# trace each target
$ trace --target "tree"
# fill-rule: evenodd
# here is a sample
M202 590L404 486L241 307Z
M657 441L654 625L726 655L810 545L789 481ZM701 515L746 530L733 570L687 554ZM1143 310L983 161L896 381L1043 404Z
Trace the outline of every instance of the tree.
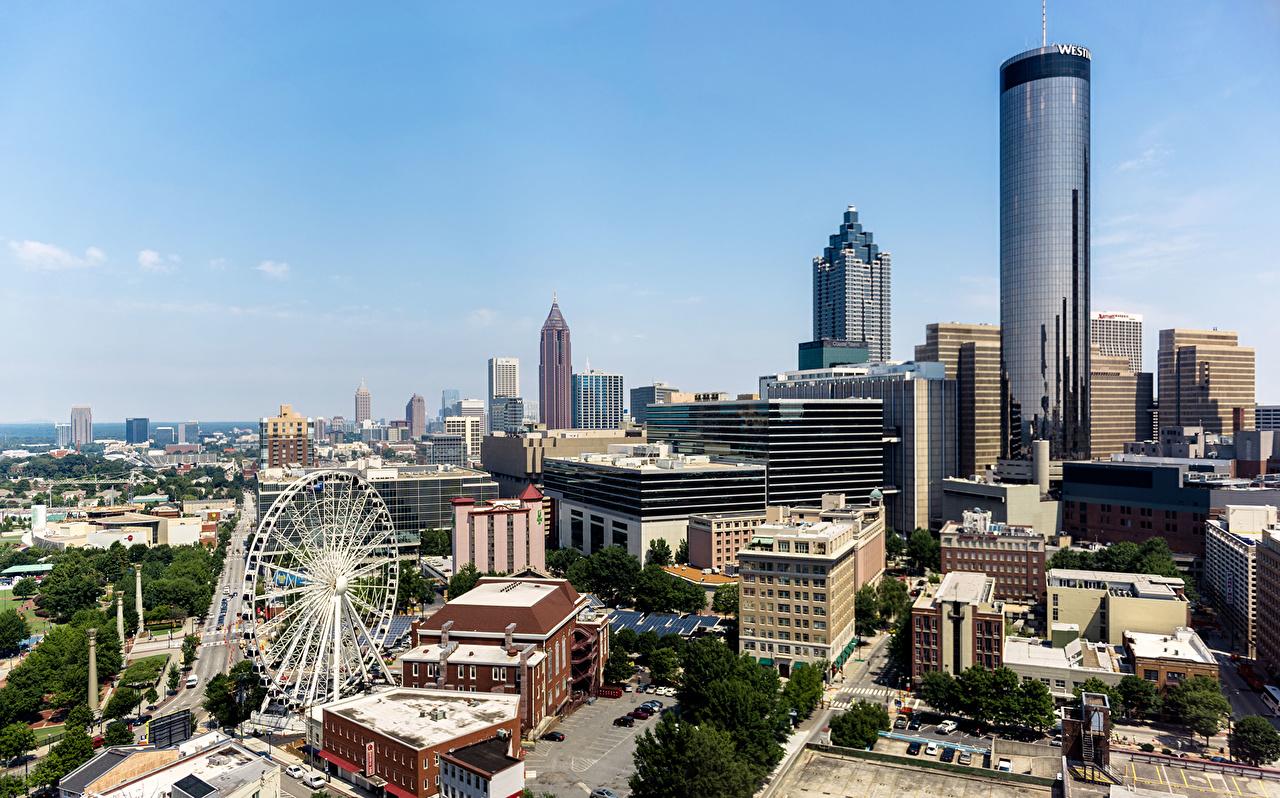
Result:
M183 668L190 668L194 663L197 657L200 639L197 635L189 634L183 638L182 648Z
M830 723L830 738L834 745L852 748L866 749L874 745L879 736L879 732L891 728L887 711L881 705L859 702L846 711L833 718Z
M71 549L61 553L52 570L42 583L37 603L59 623L66 623L78 611L95 607L103 592L101 576L90 567L85 555L78 549Z
M0 729L0 759L7 761L24 755L36 747L36 739L34 731L25 723L13 722Z
M1264 717L1254 715L1245 717L1235 723L1231 737L1231 749L1235 757L1255 766L1265 766L1280 758L1280 734Z
M481 576L474 563L468 562L455 572L448 582L447 595L449 600L455 599L474 588Z
M661 538L655 538L650 543L645 560L646 565L651 564L659 566L669 566L672 562L672 552L670 547L666 540Z
M885 529L885 541L886 559L891 561L899 558L906 552L906 543L902 536L892 528Z
M1166 712L1193 733L1206 738L1206 742L1221 729L1224 720L1231 712L1230 704L1222 693L1218 682L1204 675L1196 675L1175 686L1167 688L1164 703Z
M905 613L909 612L911 601L908 588L904 582L895 578L886 577L881 579L876 588L879 616L885 621L896 618Z
M0 612L0 651L11 653L17 651L19 644L30 636L27 620L14 609L7 609Z
M735 582L721 585L715 590L712 602L712 610L719 614L737 617L740 605L739 590L739 585Z
M253 662L246 660L238 663L226 674L217 674L206 683L205 698L203 708L215 717L224 728L230 728L238 725L249 718L253 712L261 705L266 693L253 669Z
M94 719L93 714L86 703L81 703L74 706L69 712L64 724L66 728L75 728L88 729L92 724Z
M107 746L130 745L135 741L133 733L127 724L120 720L113 720L107 725L103 743Z
M448 529L430 529L422 533L421 540L421 551L424 556L437 556L446 557L452 555L452 541Z
M180 680L180 675L178 669L175 667L170 667L166 676L168 690L171 694L177 692Z
M629 654L633 654L638 653L638 635L632 628L624 628L610 636L610 646L611 650L615 648L619 649Z
M111 719L121 719L128 715L140 702L141 698L139 691L129 687L120 687L112 694L103 711L104 717Z
M576 548L561 548L547 552L545 556L545 562L548 570L552 575L563 578L567 576L569 570L572 565L586 556Z
M680 664L680 658L677 652L669 648L658 648L652 652L649 658L649 667L652 679L656 683L663 685L674 684L676 675Z
M15 583L12 589L13 596L24 599L36 595L39 589L35 580L30 577L24 577Z
M1055 701L1047 686L1037 679L1022 682L1018 689L1018 717L1021 724L1040 731L1050 728L1056 723Z
M797 664L792 670L788 681L782 692L781 702L786 709L795 711L800 719L809 717L821 701L823 690L823 676L826 665L825 662L816 665L810 665L806 663Z
M944 671L929 671L924 674L921 682L920 693L925 702L942 714L953 714L963 706L963 697L959 686L954 677Z
M767 770L781 760L782 750L778 742L790 725L780 699L778 674L774 669L762 666L748 655L736 655L718 638L706 637L691 641L683 657L683 675L679 692L682 722L713 725L729 733L744 760Z
M677 548L675 556L675 561L680 564L689 564L689 550L687 538L681 540Z
M624 652L620 651L616 653L612 653L606 663L604 670L604 679L607 683L616 684L627 682L634 673L634 666Z
M927 570L937 571L940 567L940 549L938 541L928 530L921 528L916 528L912 533L907 543L907 554L913 570L918 573L923 573Z
M1096 677L1090 677L1073 690L1074 698L1071 706L1079 706L1081 701L1081 694L1086 693L1102 694L1107 696L1109 705L1114 709L1121 707L1123 703L1122 697L1118 689L1111 686Z
M147 687L147 689L143 697L148 705L153 705L158 701L159 697L158 693L154 686Z
M1158 688L1154 683L1133 675L1126 675L1120 680L1117 689L1125 714L1136 717L1146 717L1158 713L1161 705L1161 698Z
M30 778L34 784L53 784L94 756L93 742L84 728L68 727L62 740L41 760Z
M634 761L635 770L629 781L632 797L637 798L671 798L675 796L699 796L703 798L751 798L764 775L764 768L742 757L731 734L714 726L679 722L668 714L652 729L641 734L637 740Z
M608 606L615 607L631 604L641 569L639 559L629 554L622 546L609 546L593 553L586 561L586 576L590 591L594 593Z
M876 589L870 584L865 584L855 593L855 631L861 637L869 636L875 633L880 621L879 612L879 604L876 594Z
M635 582L634 594L636 608L644 612L673 613L693 613L704 609L706 605L706 595L704 590L700 587L665 571L661 566L651 563L643 568Z
M905 613L898 618L890 641L889 652L889 660L897 671L902 674L910 674L912 669L912 641L911 618L910 613Z

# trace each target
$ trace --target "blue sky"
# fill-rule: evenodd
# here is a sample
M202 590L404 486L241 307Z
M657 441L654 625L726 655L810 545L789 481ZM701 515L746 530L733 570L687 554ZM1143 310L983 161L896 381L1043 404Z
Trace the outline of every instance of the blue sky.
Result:
M810 335L810 264L850 202L894 259L894 352L907 359L929 320L998 321L997 68L1006 57L1039 44L1039 6L1033 2L905 3L382 3L364 10L303 4L9 4L0 10L0 293L8 333L0 421L63 419L72 403L92 403L97 418L253 419L288 401L309 415L350 414L353 388L366 377L377 415L399 416L410 393L423 392L433 413L443 386L481 396L488 355L520 356L526 394L536 396L537 332L555 289L574 335L575 364L624 372L629 386L662 379L688 390L752 391L760 374L794 367L796 343ZM1094 309L1144 312L1149 368L1160 327L1232 327L1258 349L1259 399L1280 403L1280 354L1273 318L1280 287L1274 232L1280 207L1280 3L1050 3L1049 40L1082 43L1093 49Z

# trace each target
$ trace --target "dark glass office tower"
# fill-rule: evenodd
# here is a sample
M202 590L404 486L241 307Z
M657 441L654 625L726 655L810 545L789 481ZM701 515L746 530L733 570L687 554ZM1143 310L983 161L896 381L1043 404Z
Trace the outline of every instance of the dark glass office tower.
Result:
M1052 45L1023 53L1006 61L1000 68L1001 310L1002 448L1005 457L1028 457L1032 439L1048 439L1052 458L1073 459L1089 457L1090 247L1090 51L1076 45Z

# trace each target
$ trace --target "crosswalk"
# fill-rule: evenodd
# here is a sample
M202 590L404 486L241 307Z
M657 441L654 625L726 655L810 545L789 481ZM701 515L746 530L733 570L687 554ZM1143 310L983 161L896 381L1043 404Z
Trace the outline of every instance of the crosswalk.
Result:
M883 703L897 695L898 691L891 688L881 687L854 687L840 691L837 697L829 703L831 707L838 710L846 710L859 701L868 701L872 703ZM921 703L919 699L913 698L907 700L907 705L914 708L919 707Z

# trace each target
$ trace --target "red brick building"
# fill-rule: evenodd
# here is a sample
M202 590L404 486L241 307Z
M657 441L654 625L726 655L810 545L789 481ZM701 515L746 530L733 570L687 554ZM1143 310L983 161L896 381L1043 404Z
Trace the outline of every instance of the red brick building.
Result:
M918 683L928 671L940 670L956 676L966 669L974 665L991 670L1003 665L1004 622L1003 604L995 598L995 579L980 573L955 572L947 573L940 584L918 598L911 610L912 650L912 677Z
M380 790L396 798L428 798L439 794L441 756L455 749L493 739L506 741L509 756L519 756L520 725L518 696L462 693L454 691L396 688L356 697L315 708L313 718L322 724L320 755L329 773L366 789Z
M402 683L407 687L431 687L478 693L505 693L519 696L519 710L526 732L534 737L547 719L564 713L596 692L603 681L603 665L608 656L608 628L606 620L589 609L587 598L578 594L568 580L500 577L483 577L471 591L451 601L431 617L414 624L414 648L401 657Z
M940 535L940 551L941 571L944 575L953 571L984 573L995 580L995 598L1021 602L1042 602L1046 594L1046 539L1030 527L1013 526L992 521L991 513L978 510L965 510L962 522L950 521L942 528Z

